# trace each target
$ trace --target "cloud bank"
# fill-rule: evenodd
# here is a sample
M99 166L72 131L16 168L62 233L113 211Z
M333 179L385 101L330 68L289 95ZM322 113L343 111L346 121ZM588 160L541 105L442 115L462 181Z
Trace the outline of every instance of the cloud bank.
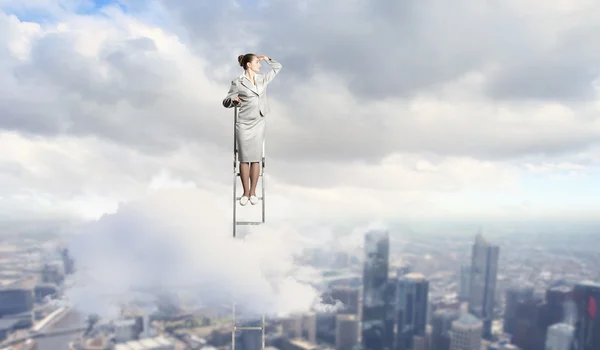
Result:
M144 288L158 292L165 291L180 300L193 300L191 307L231 305L234 300L238 308L248 315L261 314L281 315L309 311L313 306L321 310L327 306L320 305L319 291L296 277L295 256L302 251L301 238L297 232L285 226L262 226L254 228L243 238L232 238L231 215L210 192L190 188L186 189L161 189L140 200L123 205L113 214L106 215L88 227L72 241L70 250L80 270L76 274L76 286L68 292L68 298L84 312L104 315L116 312L117 302L126 302Z
M441 1L293 1L272 0L199 2L190 0L106 2L104 7L70 0L0 1L0 148L11 150L0 154L0 224L2 229L37 220L48 226L56 222L94 218L115 209L118 202L138 199L164 170L217 196L231 187L232 112L220 106L231 79L241 74L235 58L243 51L270 55L285 66L269 89L272 111L268 117L267 140L269 216L298 221L368 221L379 217L389 220L535 220L594 219L598 217L600 180L600 45L593 39L600 28L600 4L589 0L475 2L471 0Z

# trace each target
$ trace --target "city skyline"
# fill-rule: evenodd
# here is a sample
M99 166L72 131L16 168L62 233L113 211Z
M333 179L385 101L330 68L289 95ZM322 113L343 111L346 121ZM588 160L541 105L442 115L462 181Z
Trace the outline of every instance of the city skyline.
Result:
M41 334L54 321L79 313L77 333L123 343L147 336L173 350L180 340L187 349L192 341L176 330L218 327L233 320L268 315L268 345L284 350L355 350L359 343L368 350L483 350L519 346L523 350L597 350L600 345L600 323L596 322L596 304L600 297L600 267L595 244L600 227L600 44L592 40L600 22L600 3L551 1L542 4L531 1L476 4L466 0L452 2L342 1L327 2L258 0L196 1L49 0L0 2L0 149L0 204L0 338L17 341ZM270 56L284 66L269 88L271 112L266 118L266 221L255 227L261 206L235 207L232 239L232 173L233 111L221 105L232 79L242 74L235 58L247 52ZM258 350L259 333L227 337L203 330L196 337L222 350L233 340L235 350Z
M473 260L478 265L479 246L486 248L489 243L493 249L495 242L489 241L479 233L452 243L426 237L414 237L408 245L388 239L386 230L372 229L362 232L363 242L360 253L341 246L337 250L317 246L304 251L298 266L313 267L318 274L312 277L313 284L336 298L323 301L329 304L339 298L351 308L316 309L309 312L300 312L303 330L285 338L305 350L314 347L314 336L319 342L319 350L334 350L325 344L333 345L341 337L347 346L353 342L348 336L355 333L356 318L348 315L368 316L382 327L370 336L382 337L373 344L384 342L386 348L402 346L412 340L412 350L427 349L435 343L442 350L472 341L476 344L482 343L482 350L503 349L504 344L516 344L523 350L541 350L544 343L556 346L555 350L566 350L559 346L570 339L576 341L575 348L567 350L587 350L600 340L598 325L595 321L595 300L600 299L600 284L592 282L600 278L598 270L585 266L596 266L592 247L572 254L547 244L533 246L516 244L501 252L498 264L498 283L495 287L493 323L493 337L497 342L484 340L484 322L469 313L464 302L459 300L461 270L465 263ZM49 265L40 270L44 283L36 285L36 292L50 293L55 287L47 283L57 278L59 286L62 280L61 273L73 270L71 252L55 244L38 244L32 239L14 237L4 243L14 242L16 246L4 245L3 252L6 259L13 252L15 260L4 268L4 278L17 279L20 264L26 263L30 275L45 261L64 268L56 270ZM185 315L196 308L183 300L177 301L177 287L171 290L149 286L139 294L150 293L160 298L160 312L175 312L175 317L182 317L177 310ZM354 307L355 303L363 304L368 300L353 293L362 289L359 285L383 287L369 290L376 291L373 312ZM440 311L449 316L452 309L459 314L445 321L442 330L434 320ZM462 333L459 343L454 345L447 337L448 327ZM113 320L124 327L133 321L105 314L103 320ZM317 333L305 322L316 314ZM511 324L503 322L513 319L517 331L509 337ZM428 325L425 334L421 333L425 311ZM477 326L478 332L464 333L465 327ZM396 322L398 327L407 331L402 338L396 330ZM117 330L121 337L128 340L125 330ZM349 333L340 334L336 322ZM148 308L147 299L143 304L133 303L144 309ZM534 285L535 293L519 292L528 290ZM45 306L57 308L62 305L51 303ZM279 321L270 317L273 322L286 322L287 316ZM97 285L91 287L101 290L107 286ZM68 290L60 287L61 293L69 295ZM13 306L4 304L5 310L12 310ZM36 296L36 309L42 309ZM209 342L219 342L218 338L210 338ZM236 341L250 341L243 336ZM332 317L332 312L345 316ZM110 305L106 302L97 306L105 307ZM247 284L238 278L237 283ZM382 278L387 270L387 280ZM223 318L217 314L209 317ZM72 323L71 327L82 327Z

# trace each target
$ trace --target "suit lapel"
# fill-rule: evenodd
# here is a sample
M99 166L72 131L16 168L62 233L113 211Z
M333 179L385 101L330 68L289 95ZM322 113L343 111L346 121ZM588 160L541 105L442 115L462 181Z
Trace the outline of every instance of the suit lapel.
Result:
M259 93L257 89L257 87L253 86L254 85L250 83L246 77L240 77L241 81L242 85L243 85L251 91L258 95L259 95ZM258 77L254 77L257 83L258 86L258 81L259 81Z

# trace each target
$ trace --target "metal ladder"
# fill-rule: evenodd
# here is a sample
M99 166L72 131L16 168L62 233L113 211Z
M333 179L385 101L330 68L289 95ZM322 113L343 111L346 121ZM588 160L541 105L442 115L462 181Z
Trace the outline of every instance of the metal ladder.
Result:
M265 165L265 141L263 137L261 166L259 176L261 180L262 196L258 198L262 205L262 216L261 221L237 221L237 209L238 201L242 198L237 196L237 179L241 177L238 166L237 130L236 126L238 119L238 107L234 106L234 149L233 168L234 172L233 181L233 237L236 238L237 228L238 225L259 225L265 223L265 181L264 177ZM232 350L236 350L235 347L236 331L261 331L261 349L265 350L265 315L261 317L261 327L256 327L236 326L236 307L234 302L232 306Z
M235 342L236 336L236 331L261 331L261 349L264 350L265 348L265 318L264 314L261 318L261 326L236 326L236 315L235 302L232 307L232 350L236 350L235 346L236 340Z
M241 178L238 168L238 155L236 126L238 118L238 109L237 105L234 109L234 145L233 168L234 177L233 178L233 237L236 238L237 228L238 225L259 225L265 223L265 180L264 176L265 168L265 140L263 137L262 148L262 153L261 166L259 175L260 181L261 179L262 195L257 199L261 202L262 210L261 221L237 221L237 207L238 201L242 198L237 196L237 178Z

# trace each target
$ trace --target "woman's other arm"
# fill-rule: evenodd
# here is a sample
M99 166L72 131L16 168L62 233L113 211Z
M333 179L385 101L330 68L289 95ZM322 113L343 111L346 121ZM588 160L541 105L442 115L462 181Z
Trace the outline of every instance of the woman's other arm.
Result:
M235 80L231 82L231 86L228 93L226 97L223 101L223 106L226 108L231 108L235 106L241 102L238 96L237 84Z
M281 71L282 67L282 64L273 59L266 56L259 56L259 59L261 59L268 63L271 68L271 70L265 74L265 84L267 84L271 82L277 74Z

